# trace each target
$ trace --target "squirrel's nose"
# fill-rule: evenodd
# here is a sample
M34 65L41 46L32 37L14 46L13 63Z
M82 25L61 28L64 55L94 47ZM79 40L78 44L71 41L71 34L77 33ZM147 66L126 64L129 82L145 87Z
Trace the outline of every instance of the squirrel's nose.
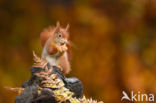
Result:
M64 38L63 43L65 43L66 45L67 41L66 38L65 40Z

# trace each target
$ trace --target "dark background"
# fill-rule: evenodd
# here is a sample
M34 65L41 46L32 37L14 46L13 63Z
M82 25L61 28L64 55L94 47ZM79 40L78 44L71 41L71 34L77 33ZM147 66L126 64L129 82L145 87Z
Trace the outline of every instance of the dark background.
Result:
M46 27L50 25L55 25L58 20L64 28L68 22L70 25L70 30L72 45L72 59L71 64L72 70L68 77L74 76L79 78L83 82L84 88L84 95L88 98L92 97L94 99L101 100L107 103L120 103L123 89L128 93L132 90L137 93L139 91L142 93L152 93L156 94L156 22L156 0L0 0L0 103L13 103L16 93L4 89L4 86L20 87L21 83L29 79L30 73L29 69L33 63L32 54L33 49L39 56L41 54L42 50L39 38L40 32Z

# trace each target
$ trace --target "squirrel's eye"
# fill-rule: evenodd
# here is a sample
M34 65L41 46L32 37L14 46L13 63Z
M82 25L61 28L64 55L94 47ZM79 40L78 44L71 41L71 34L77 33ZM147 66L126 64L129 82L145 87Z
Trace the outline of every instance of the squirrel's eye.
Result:
M58 37L62 37L61 33L60 35L59 33Z

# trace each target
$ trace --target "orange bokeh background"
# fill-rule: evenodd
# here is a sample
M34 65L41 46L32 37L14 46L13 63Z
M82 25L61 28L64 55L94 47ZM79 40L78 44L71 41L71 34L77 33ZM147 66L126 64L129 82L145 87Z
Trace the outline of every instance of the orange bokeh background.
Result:
M121 103L122 91L124 90L129 93L132 89L135 92L152 93L156 94L156 22L156 0L78 0L16 0L12 1L8 0L0 0L0 78L1 76L0 85L0 103L13 103L16 93L4 89L4 86L20 87L21 83L29 79L31 74L29 69L33 63L32 54L33 49L39 56L41 54L42 50L39 38L40 32L46 27L50 25L55 25L58 19L64 28L68 22L70 25L70 30L72 45L72 57L71 64L72 70L68 76L69 77L73 76L79 78L82 82L84 86L84 95L88 98L92 97L94 99L108 103Z

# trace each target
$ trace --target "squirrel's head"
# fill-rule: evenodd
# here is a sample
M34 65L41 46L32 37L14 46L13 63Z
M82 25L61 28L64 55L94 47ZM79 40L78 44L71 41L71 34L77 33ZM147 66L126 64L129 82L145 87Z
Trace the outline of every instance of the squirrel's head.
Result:
M57 22L55 30L53 36L54 42L59 45L63 45L68 44L69 35L68 31L69 27L69 24L67 25L65 29L60 27L60 23L58 22Z
M68 30L69 28L69 24L66 24L68 25L64 28L61 27L59 22L57 22L56 25L56 27L52 26L50 26L42 31L40 35L40 36L42 47L44 47L45 43L46 45L47 40L51 41L51 40L54 41L54 42L59 44L63 44L67 43L69 45L70 44L69 41L69 34ZM52 39L50 40L48 39Z

